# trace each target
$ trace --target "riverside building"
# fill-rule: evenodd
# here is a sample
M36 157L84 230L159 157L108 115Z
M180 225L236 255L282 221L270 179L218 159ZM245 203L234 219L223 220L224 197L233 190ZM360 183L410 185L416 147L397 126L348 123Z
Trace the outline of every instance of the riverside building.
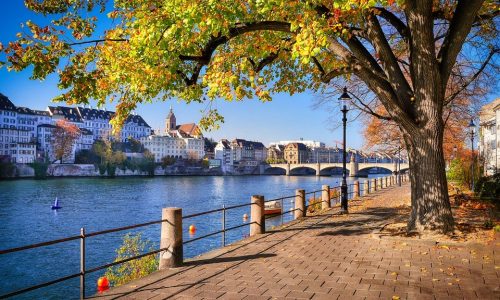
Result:
M479 127L479 154L482 159L484 172L484 175L492 175L498 173L500 162L500 157L498 151L500 144L499 134L500 128L500 97L490 103L483 106L481 109L479 117L480 118Z
M154 156L155 162L159 163L165 157L179 159L189 159L198 160L203 159L205 153L204 148L204 139L200 128L194 123L192 123L177 125L176 117L171 107L170 111L166 118L164 134L158 134L140 137L139 141L143 144L145 149L149 150Z
M75 142L72 153L65 162L72 163L77 152L83 150L90 149L92 145L97 139L104 138L112 139L110 121L115 112L104 110L82 107L48 106L47 111L34 110L24 107L17 107L4 95L0 93L0 158L14 163L31 163L36 159L53 158L52 141L52 132L58 120L64 120L77 126L80 130L80 136ZM130 137L137 139L151 134L151 128L140 115L130 115L125 123L118 139L125 141Z

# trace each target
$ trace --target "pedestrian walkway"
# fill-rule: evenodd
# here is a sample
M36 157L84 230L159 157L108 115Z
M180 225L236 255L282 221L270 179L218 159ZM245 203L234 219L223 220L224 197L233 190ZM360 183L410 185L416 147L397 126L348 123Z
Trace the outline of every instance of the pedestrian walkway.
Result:
M391 197L409 196L409 186L387 188L359 201L351 201L352 212L347 216L336 215L338 207L318 215L307 217L300 221L265 234L249 238L186 263L184 267L157 272L147 277L113 289L95 297L101 299L298 299L500 299L500 246L497 240L490 245L468 244L437 244L433 241L408 238L382 236L376 233L389 219L398 214L398 208L389 206L361 205L362 201L383 201Z

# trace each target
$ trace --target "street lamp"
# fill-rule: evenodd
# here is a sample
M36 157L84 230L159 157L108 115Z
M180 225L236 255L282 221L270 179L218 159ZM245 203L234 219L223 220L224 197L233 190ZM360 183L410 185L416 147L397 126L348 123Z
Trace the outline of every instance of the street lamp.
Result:
M401 173L400 175L401 171L401 146L398 146L398 168L397 175L398 185L401 186Z
M340 214L348 214L348 189L346 179L347 172L346 165L346 124L347 118L346 116L348 111L346 103L352 100L348 93L346 87L344 87L343 92L339 99L343 104L341 111L343 114L342 122L343 120L343 166L342 173L341 196L341 207Z
M474 139L475 129L475 125L472 118L468 126L471 140L472 157L471 172L471 191L475 190L474 189L474 165L475 161L474 154Z

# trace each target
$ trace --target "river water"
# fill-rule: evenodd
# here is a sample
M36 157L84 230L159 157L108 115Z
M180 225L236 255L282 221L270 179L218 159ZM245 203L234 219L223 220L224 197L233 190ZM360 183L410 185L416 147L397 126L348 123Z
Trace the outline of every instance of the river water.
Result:
M184 215L216 209L225 206L249 203L252 195L264 195L265 199L270 199L294 195L296 188L304 189L308 192L321 189L321 185L339 186L340 177L292 176L237 176L187 177L122 178L109 179L95 178L70 178L43 180L0 181L0 250L77 235L83 226L87 233L161 219L161 208L166 207L181 207ZM80 240L75 240L45 247L0 255L0 295L29 286L79 272ZM86 268L89 269L113 261L125 233L140 233L157 247L160 237L160 224L137 229L86 238ZM76 278L18 296L19 299L78 299L80 279ZM184 220L184 241L222 229L222 216L220 212ZM184 245L184 255L187 259L222 246L222 235L214 236ZM226 228L246 223L242 215L250 213L250 206L226 211ZM226 244L242 239L249 234L249 225L226 233ZM105 272L89 273L86 282L86 294L90 295L96 292L96 279ZM280 225L280 216L266 220L266 227ZM51 205L57 196L63 209L56 211L51 210ZM293 199L284 200L284 210L293 209ZM188 228L192 223L198 229L194 235L189 235ZM283 216L284 221L292 220L292 214Z

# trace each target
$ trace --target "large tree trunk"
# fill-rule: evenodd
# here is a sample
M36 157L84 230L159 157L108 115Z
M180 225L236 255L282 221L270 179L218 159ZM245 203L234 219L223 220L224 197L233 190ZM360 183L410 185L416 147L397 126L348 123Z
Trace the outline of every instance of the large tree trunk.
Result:
M436 230L446 234L453 231L454 223L449 200L442 143L444 127L442 122L435 122L433 126L411 133L411 139L405 138L409 155L411 190L411 214L408 223L408 231L415 231ZM409 137L407 132L404 137Z

